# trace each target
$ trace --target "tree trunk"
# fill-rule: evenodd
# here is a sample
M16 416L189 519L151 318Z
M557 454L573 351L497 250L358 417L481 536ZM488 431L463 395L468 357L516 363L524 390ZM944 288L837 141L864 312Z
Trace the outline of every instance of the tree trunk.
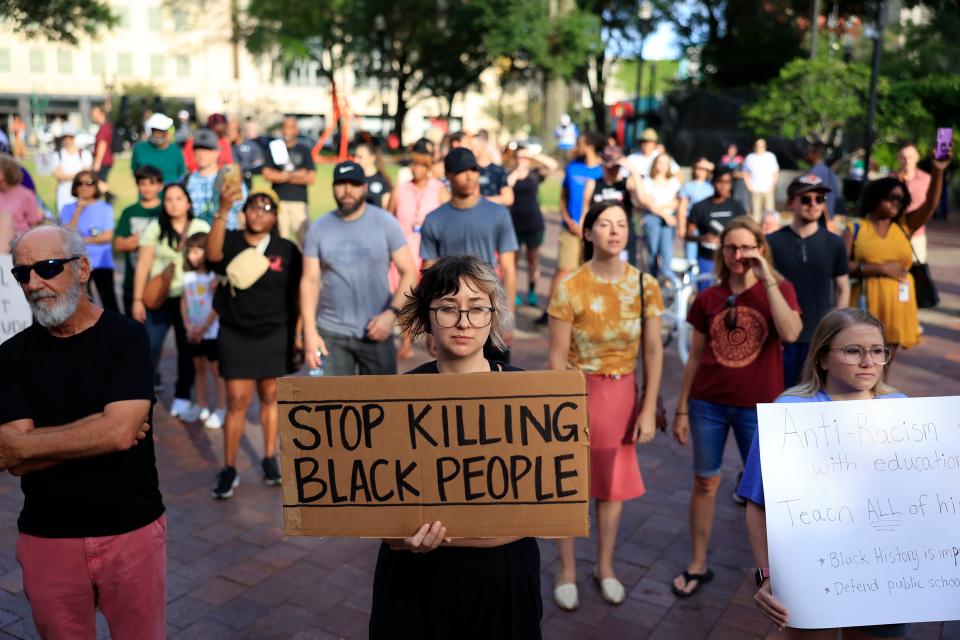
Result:
M396 111L394 119L394 126L401 148L403 147L403 125L407 113L408 107L405 93L409 76L404 73L400 73L397 78L396 105Z
M607 134L607 109L605 104L606 68L605 64L606 60L605 55L602 51L601 53L594 57L594 64L595 82L590 86L591 102L591 106L594 117L595 125L596 130Z

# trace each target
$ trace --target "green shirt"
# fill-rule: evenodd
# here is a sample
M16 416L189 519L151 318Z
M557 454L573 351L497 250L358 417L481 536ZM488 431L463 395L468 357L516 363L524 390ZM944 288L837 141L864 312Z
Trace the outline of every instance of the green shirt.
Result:
M160 227L157 219L149 222L144 232L140 238L140 247L149 246L154 246L154 256L151 266L149 277L154 277L164 270L171 262L176 266L169 290L169 297L173 298L181 296L183 285L183 266L184 256L182 251L178 251L176 247L171 247L167 238L161 242L159 238L160 234ZM196 232L210 232L210 225L202 220L195 218L190 221L184 237L188 238Z
M157 218L162 208L162 203L152 208L146 208L139 202L124 209L114 231L116 237L128 237L134 235L141 237L149 222ZM124 252L124 290L133 291L133 281L137 255L136 251Z
M186 166L181 149L176 145L169 145L162 150L147 140L139 143L134 146L131 164L131 170L135 172L139 168L146 165L150 165L160 170L163 176L164 185L176 182L183 178L186 173Z

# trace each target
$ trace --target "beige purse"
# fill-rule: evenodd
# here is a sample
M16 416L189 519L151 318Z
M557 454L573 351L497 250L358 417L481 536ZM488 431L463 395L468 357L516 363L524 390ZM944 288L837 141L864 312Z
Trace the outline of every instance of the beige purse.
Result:
M227 280L235 294L236 289L245 290L252 286L265 274L269 267L269 261L264 254L271 238L267 236L255 247L250 247L237 254L226 267Z

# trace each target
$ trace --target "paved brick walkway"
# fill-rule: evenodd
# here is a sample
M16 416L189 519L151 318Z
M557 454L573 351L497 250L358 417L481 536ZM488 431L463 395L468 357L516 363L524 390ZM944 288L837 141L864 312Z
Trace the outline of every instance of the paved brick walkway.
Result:
M329 639L366 637L377 542L357 539L284 538L280 528L281 491L262 485L258 468L262 441L258 425L249 424L239 464L242 482L234 499L215 503L209 494L222 451L222 435L195 426L183 427L161 408L156 413L160 476L169 518L168 575L168 630L171 638ZM691 453L662 436L639 453L648 493L625 506L617 555L617 569L630 597L617 609L604 605L591 579L594 541L579 540L576 547L582 607L575 613L558 612L550 597L557 562L553 543L542 543L545 639L640 638L680 640L779 637L753 607L752 559L745 531L743 509L729 500L738 466L731 442L712 537L711 562L717 578L691 600L679 601L669 593L669 582L688 560L687 512ZM960 228L941 224L930 226L931 260L944 302L939 309L920 313L926 334L923 345L898 357L891 381L910 395L960 394L960 259ZM2 473L0 489L0 638L36 638L13 549L21 495L16 480ZM524 309L515 346L515 362L528 369L544 368L546 361L546 334L533 328L534 309ZM910 639L960 639L960 623L912 625ZM672 348L666 353L665 399L672 410L679 384L680 365ZM166 381L174 378L169 357L163 366ZM100 637L109 637L101 620ZM555 237L557 224L551 224L550 239Z

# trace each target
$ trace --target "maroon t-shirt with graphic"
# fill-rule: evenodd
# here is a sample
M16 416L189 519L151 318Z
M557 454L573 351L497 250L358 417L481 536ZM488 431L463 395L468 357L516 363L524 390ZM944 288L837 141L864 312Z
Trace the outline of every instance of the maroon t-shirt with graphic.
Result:
M687 321L698 331L706 336L704 351L693 381L690 397L699 400L739 407L752 407L759 403L772 402L784 389L782 349L780 339L775 327L764 285L761 281L737 296L729 305L732 292L727 284L714 285L697 295L688 314ZM778 286L790 308L800 312L794 288L785 279Z

